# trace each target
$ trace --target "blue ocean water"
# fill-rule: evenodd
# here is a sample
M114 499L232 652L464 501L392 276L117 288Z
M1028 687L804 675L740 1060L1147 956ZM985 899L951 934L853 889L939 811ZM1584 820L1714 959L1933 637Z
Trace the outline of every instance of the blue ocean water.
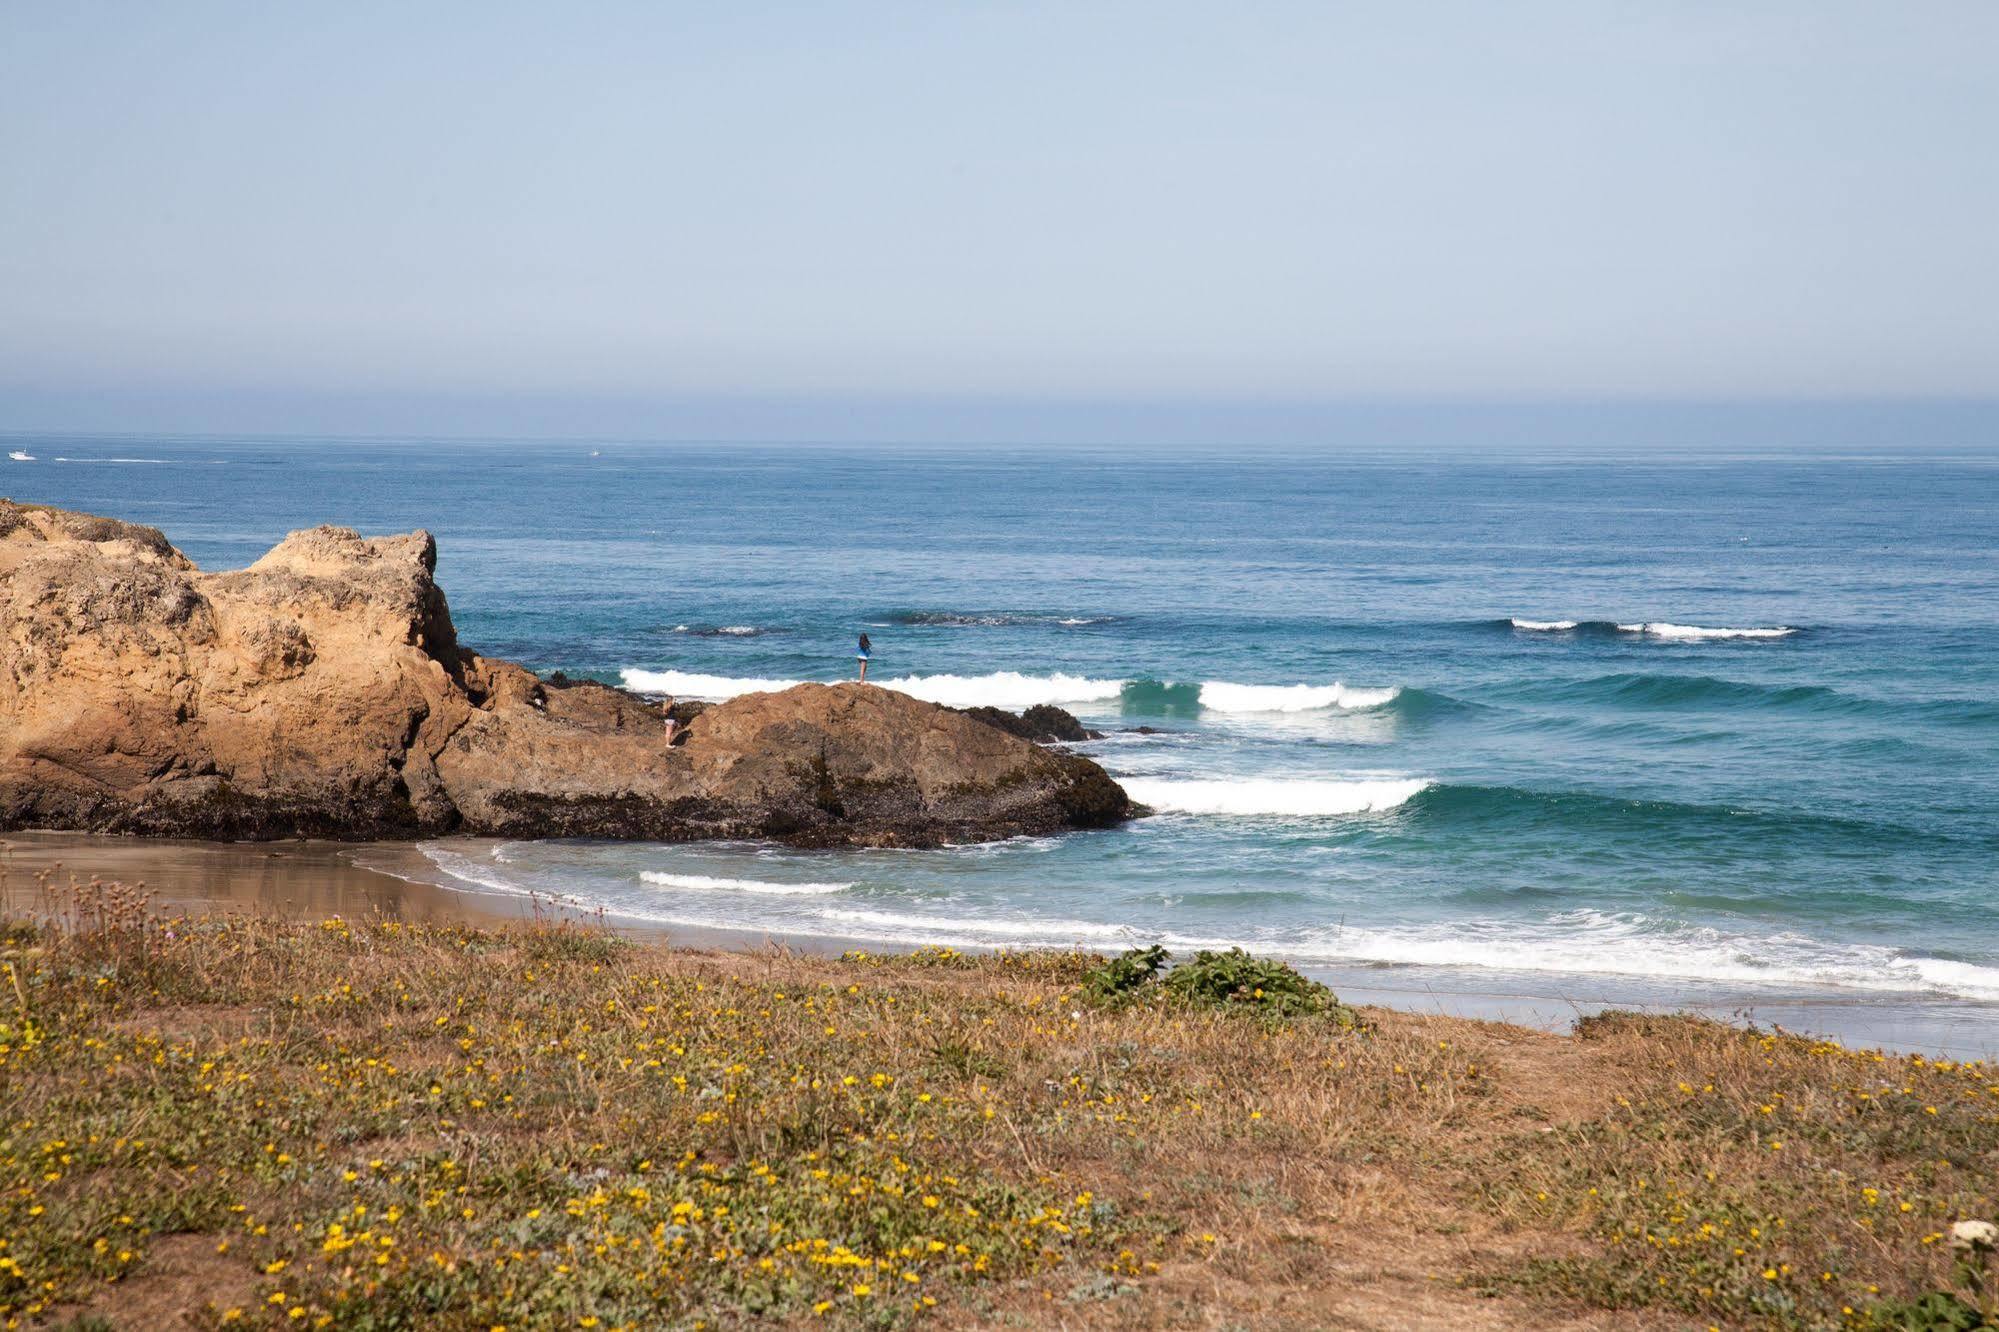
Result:
M496 656L693 697L849 675L858 631L874 639L873 680L952 704L1059 702L1108 734L1085 747L1159 813L1123 830L928 852L801 853L760 846L437 843L428 853L454 881L494 892L548 891L637 920L902 943L1243 945L1346 975L1451 976L1453 985L1690 999L1767 996L1906 1000L1999 1014L1999 456L1466 455L1413 460L1354 452L1057 450L21 437L8 440L34 461L0 463L7 494L154 523L205 568L246 564L289 530L328 521L375 532L430 528L462 640Z

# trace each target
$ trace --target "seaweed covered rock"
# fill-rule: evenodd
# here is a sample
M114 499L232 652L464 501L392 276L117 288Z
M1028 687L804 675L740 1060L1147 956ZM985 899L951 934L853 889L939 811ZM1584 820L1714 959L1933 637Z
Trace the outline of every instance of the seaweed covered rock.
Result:
M994 706L981 706L965 709L965 713L1017 737L1040 743L1067 743L1103 738L1103 733L1085 728L1074 715L1061 708L1048 704L1036 704L1017 714Z

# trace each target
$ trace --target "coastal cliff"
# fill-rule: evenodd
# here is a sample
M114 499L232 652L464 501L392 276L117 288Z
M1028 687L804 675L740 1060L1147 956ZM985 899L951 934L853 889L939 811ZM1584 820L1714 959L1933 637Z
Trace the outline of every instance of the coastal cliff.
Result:
M389 838L449 833L668 840L764 836L802 845L922 845L1113 825L1133 812L1124 792L1091 761L1041 747L977 718L872 686L808 684L704 708L669 747L662 706L605 684L549 679L460 647L435 569L436 545L427 532L369 539L335 526L294 533L245 570L203 573L152 527L0 499L0 829L34 827L211 838Z

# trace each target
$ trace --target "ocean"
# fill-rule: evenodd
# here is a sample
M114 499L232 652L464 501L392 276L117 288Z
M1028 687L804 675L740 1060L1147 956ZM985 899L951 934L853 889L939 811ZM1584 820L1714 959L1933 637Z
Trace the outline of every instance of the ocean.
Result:
M374 533L429 528L462 642L531 665L696 698L851 676L856 635L873 638L872 680L950 705L1059 703L1106 736L1082 747L1158 813L1120 830L929 851L797 852L761 845L437 842L422 849L444 881L485 895L541 892L636 923L894 945L1246 948L1284 957L1351 990L1491 996L1495 1004L1640 1003L1786 1014L1891 1004L1928 1044L1991 1047L1999 1009L1999 455L1809 456L1705 449L1680 455L1472 450L1410 459L1358 451L1050 449L19 436L6 442L32 460L0 462L6 494L155 524L205 569L246 564L290 530L329 521Z

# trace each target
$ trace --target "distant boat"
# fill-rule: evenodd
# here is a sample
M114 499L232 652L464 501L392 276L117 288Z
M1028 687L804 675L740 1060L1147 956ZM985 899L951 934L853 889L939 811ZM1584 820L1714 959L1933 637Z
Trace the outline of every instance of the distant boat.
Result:
M34 456L22 450L14 450L9 453L9 458L16 461L35 461Z

